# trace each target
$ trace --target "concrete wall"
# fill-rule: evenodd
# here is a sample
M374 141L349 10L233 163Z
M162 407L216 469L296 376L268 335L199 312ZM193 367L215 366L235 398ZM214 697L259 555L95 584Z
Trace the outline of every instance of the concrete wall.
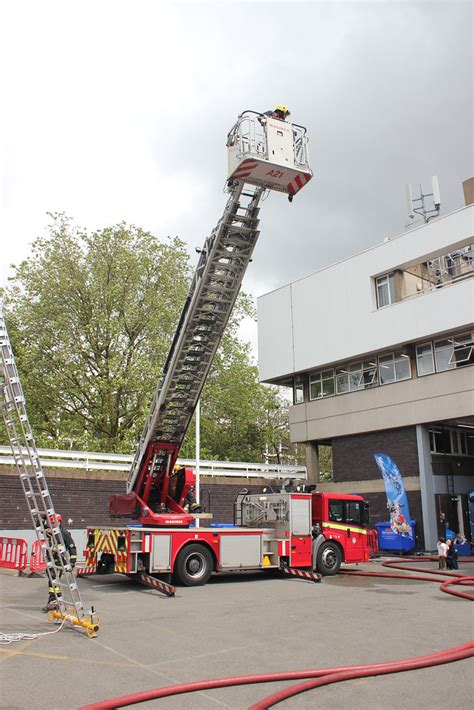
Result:
M352 359L405 343L427 338L433 335L463 327L474 322L474 279L460 281L428 293L423 293L377 310L373 277L398 268L405 268L422 260L471 243L474 232L474 206L470 206L410 231L364 252L263 296L258 301L258 342L260 377L264 382L290 375L295 372L318 368L327 364Z
M474 411L474 378L473 367L465 367L354 392L295 405L289 408L291 441L298 442L343 436L382 429L388 429L472 415Z

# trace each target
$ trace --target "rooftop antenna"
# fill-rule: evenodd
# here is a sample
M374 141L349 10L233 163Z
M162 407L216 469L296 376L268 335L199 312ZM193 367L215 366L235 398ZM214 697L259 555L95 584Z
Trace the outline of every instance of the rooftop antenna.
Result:
M420 198L413 198L413 196L411 184L406 184L406 194L409 219L414 219L416 214L421 215L425 224L439 215L441 202L437 175L431 178L432 189L432 193L428 193L424 194L422 185L420 184ZM427 209L425 203L425 198L429 197L433 196L433 201L434 209ZM414 203L420 203L416 208Z

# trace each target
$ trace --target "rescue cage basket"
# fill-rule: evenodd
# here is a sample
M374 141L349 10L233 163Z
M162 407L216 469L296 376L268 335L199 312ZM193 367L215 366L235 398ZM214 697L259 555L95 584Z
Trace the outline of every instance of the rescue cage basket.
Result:
M248 158L252 158L269 161L266 125L267 117L252 110L247 110L240 114L235 124L228 134L226 146L230 148L237 144L237 157L239 161ZM300 170L310 171L308 151L308 141L306 128L297 124L281 121L292 128L293 136L294 167Z

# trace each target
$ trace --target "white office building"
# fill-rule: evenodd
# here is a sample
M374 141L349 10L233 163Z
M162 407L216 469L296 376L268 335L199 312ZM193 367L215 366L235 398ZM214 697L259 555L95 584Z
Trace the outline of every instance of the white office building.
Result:
M372 454L383 451L392 457L401 471L409 497L411 517L416 519L420 547L434 549L438 534L444 532L445 525L470 537L468 491L474 486L474 178L464 182L466 207L432 220L354 256L262 296L258 302L260 379L264 381L293 388L293 405L290 409L291 440L306 444L309 479L318 481L318 446L324 443L333 446L333 482L319 485L320 489L363 493L371 502L375 520L388 520L383 483Z

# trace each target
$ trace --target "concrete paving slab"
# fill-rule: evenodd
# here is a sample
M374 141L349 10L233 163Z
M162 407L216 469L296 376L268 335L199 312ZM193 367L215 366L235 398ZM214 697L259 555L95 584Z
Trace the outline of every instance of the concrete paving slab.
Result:
M440 593L437 583L342 576L327 578L320 584L292 577L280 577L263 572L216 576L206 587L190 588L178 587L175 598L168 598L118 575L80 578L79 587L85 603L94 606L102 619L98 638L92 640L70 628L29 641L0 647L1 710L30 708L65 710L103 699L181 682L228 676L387 661L429 653L466 642L473 637L472 603ZM351 681L314 690L280 704L281 708L341 708L389 710L402 709L470 708L473 694L473 664L471 659L442 667L370 679ZM55 629L40 611L48 592L45 579L4 576L0 577L0 631L7 633L44 633ZM174 709L228 708L243 709L288 683L273 683L214 690L149 702L141 707ZM379 571L377 562L359 568ZM434 568L434 562L419 567Z

